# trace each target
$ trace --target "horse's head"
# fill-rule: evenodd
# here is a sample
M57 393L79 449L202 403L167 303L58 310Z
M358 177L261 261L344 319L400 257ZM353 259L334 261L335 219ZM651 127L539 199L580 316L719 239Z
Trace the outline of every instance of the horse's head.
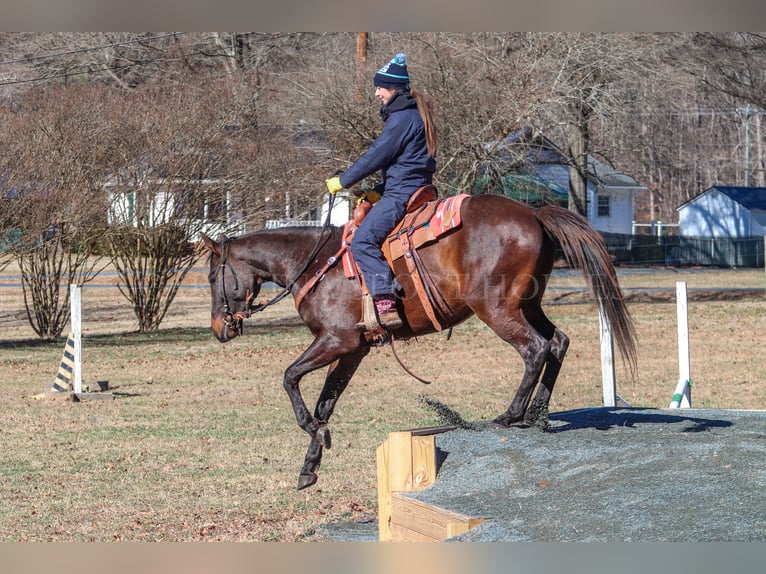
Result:
M244 319L251 315L253 299L257 296L260 290L260 281L249 266L234 256L231 249L233 240L223 236L219 242L214 241L202 232L201 237L210 254L209 262L210 266L209 280L211 292L211 328L219 341L226 342L241 334Z

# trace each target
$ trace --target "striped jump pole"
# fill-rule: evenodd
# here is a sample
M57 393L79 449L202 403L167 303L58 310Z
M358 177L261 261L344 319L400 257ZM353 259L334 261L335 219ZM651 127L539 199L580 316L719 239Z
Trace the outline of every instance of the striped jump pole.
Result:
M687 287L685 282L676 282L677 309L678 337L679 379L672 399L669 408L691 408L691 403L690 355L689 348L688 317Z
M82 393L82 355L81 336L82 332L81 327L81 293L82 285L76 284L70 284L70 297L71 327L74 344L74 354L73 389L76 394Z
M75 360L74 351L75 353L75 345L71 331L68 335L64 351L56 377L49 390L52 392L70 392L73 387L72 383L74 370Z
M112 393L108 391L108 381L98 381L87 385L83 385L82 369L81 289L83 285L75 284L70 284L70 320L71 328L57 375L54 381L46 392L35 396L35 398L43 398L55 396L61 396L65 393L74 401L110 399L114 398Z
M70 331L68 335L64 351L57 374L49 390L51 392L69 392L82 393L82 387L81 309L81 285L70 284Z

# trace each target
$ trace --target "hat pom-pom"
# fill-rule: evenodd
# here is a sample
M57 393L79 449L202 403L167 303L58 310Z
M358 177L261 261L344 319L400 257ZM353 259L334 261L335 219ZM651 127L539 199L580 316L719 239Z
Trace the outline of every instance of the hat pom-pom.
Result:
M393 63L400 65L404 65L406 62L406 54L404 53L397 53L391 61Z

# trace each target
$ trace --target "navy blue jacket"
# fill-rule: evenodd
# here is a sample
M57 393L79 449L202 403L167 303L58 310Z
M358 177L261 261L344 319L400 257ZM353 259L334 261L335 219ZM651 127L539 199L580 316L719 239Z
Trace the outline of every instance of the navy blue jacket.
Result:
M362 156L340 176L340 181L344 188L349 188L378 170L382 170L383 182L382 190L377 186L378 191L409 196L421 186L432 183L432 179L436 166L435 160L428 155L424 125L416 106L414 97L404 92L396 95L382 111L385 118L383 131L374 141L366 153Z

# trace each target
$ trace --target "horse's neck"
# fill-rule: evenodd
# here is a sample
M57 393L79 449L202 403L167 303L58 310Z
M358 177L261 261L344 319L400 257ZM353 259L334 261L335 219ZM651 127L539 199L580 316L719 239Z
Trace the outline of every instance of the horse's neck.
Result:
M295 280L302 269L306 264L319 238L319 229L315 231L311 228L286 228L259 232L253 236L253 240L248 242L243 258L252 266L269 274L265 279L284 286Z

